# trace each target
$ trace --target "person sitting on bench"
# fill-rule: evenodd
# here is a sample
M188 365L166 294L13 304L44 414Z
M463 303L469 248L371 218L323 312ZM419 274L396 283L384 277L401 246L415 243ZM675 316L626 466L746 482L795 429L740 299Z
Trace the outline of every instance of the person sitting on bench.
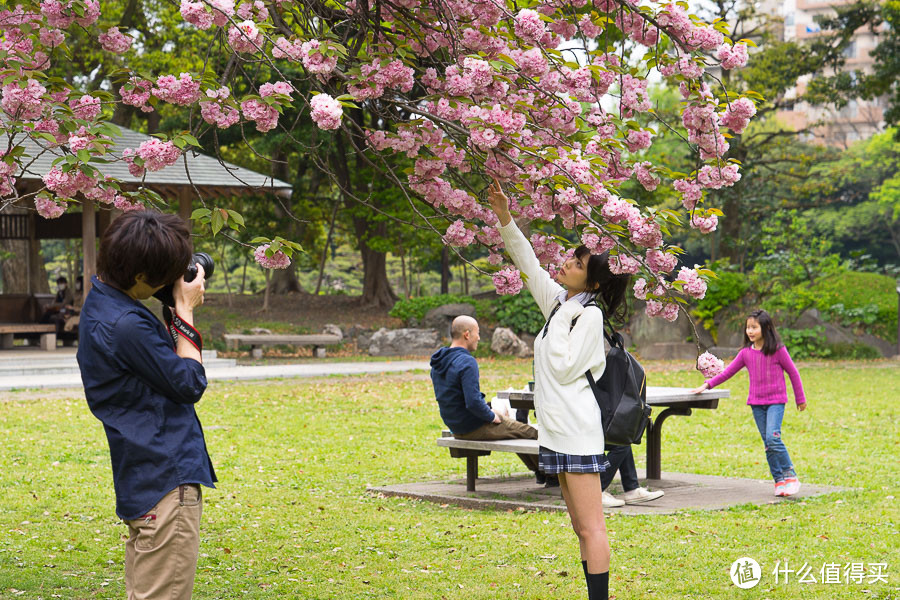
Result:
M498 415L488 406L480 389L478 364L472 354L476 349L480 339L478 323L473 317L462 315L455 318L451 325L451 345L438 350L431 357L431 374L435 395L443 421L457 439L487 441L506 439L537 439L538 433L534 427ZM538 461L536 455L516 454L532 472L538 473Z
M611 446L606 447L606 456L612 467L601 474L602 500L604 507L618 507L628 504L637 504L652 501L664 495L664 491L660 490L650 491L640 486L637 475L636 467L631 446ZM607 490L618 470L620 474L624 493L624 500L612 496Z

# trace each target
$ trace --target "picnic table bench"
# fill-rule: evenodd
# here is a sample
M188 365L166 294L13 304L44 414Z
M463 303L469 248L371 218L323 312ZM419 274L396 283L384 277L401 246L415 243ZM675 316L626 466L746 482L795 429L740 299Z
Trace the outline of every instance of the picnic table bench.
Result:
M39 335L41 349L51 351L56 349L56 326L52 324L18 323L0 323L0 346L4 349L11 349L14 345L14 339L16 334L34 334Z
M56 327L52 324L43 324L37 323L42 307L40 301L47 295L29 294L0 294L0 347L8 349L13 347L15 337L40 337L40 347L44 350L56 350Z
M281 345L306 346L313 345L313 355L317 358L325 358L325 346L339 344L342 340L341 336L327 334L227 334L224 337L227 348L236 350L240 344L251 345L251 355L255 358L262 358L262 346Z
M647 402L652 408L665 407L659 414L651 418L651 422L646 431L647 441L646 455L647 459L646 475L647 479L661 479L661 431L663 423L669 416L677 415L690 416L693 409L717 409L719 399L730 397L730 392L726 389L715 389L696 394L691 393L690 388L658 387L647 387ZM478 457L488 455L492 452L511 452L529 454L538 454L538 442L534 440L518 440L480 441L460 440L453 437L449 431L445 431L443 437L437 440L437 446L450 448L451 456L467 459L467 491L474 491L478 472ZM503 391L495 393L498 399L508 399L511 408L534 410L534 392L526 390L520 391Z

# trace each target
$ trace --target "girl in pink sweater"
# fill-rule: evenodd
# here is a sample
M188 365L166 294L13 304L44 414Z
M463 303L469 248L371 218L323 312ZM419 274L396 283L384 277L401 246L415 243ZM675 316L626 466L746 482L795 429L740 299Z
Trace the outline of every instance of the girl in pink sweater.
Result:
M785 371L790 378L798 410L806 410L806 400L799 374L786 348L780 341L771 318L765 310L758 310L751 313L747 319L744 340L745 346L723 372L707 381L692 392L699 393L727 381L743 367L747 368L750 381L748 403L752 409L757 427L764 441L767 461L775 483L775 496L789 496L797 493L801 487L781 434L781 426L788 397L784 376Z

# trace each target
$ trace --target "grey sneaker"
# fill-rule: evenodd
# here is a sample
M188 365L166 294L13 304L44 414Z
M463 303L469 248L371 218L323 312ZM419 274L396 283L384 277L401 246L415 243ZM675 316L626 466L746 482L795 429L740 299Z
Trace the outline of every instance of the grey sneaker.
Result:
M624 497L625 504L636 504L648 502L660 498L665 494L663 490L650 491L642 487L641 487L625 492Z

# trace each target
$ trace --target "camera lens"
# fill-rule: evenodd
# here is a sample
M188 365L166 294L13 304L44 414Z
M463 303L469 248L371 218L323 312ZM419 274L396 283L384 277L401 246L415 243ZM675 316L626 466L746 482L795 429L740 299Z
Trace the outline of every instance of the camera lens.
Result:
M205 279L209 280L212 276L214 272L214 264L213 260L209 254L202 252L197 252L192 257L191 263L188 267L184 279L187 282L193 281L196 277L198 270L196 266L198 262L204 269Z

